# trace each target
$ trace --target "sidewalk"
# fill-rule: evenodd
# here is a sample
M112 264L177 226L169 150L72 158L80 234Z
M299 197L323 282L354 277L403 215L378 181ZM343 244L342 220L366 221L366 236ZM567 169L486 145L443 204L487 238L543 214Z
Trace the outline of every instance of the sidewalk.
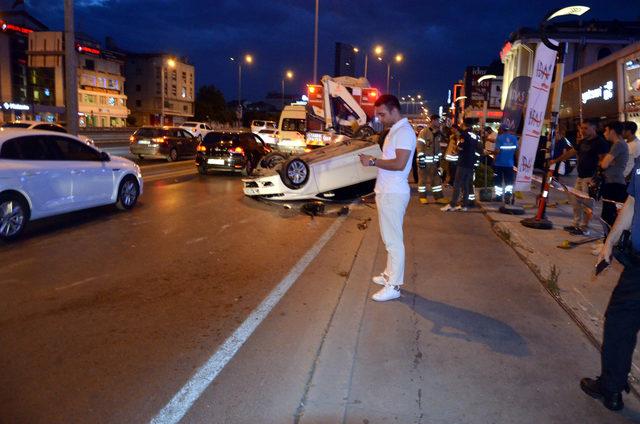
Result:
M540 191L540 184L534 183L531 191L523 193L524 198L516 201L516 204L525 208L526 214L521 217L499 213L500 202L477 202L490 220L494 230L506 243L510 245L535 274L548 291L570 315L588 334L593 343L600 349L603 334L604 322L604 315L610 295L622 271L622 266L616 261L596 278L594 272L597 257L592 254L593 243L589 243L567 250L556 247L565 240L578 241L585 237L573 236L563 230L564 226L572 224L573 211L565 192L553 188L549 195L551 207L547 207L547 218L553 222L554 226L553 230L539 230L528 228L520 224L521 220L535 215L536 197ZM636 349L632 371L631 383L636 390L640 389L638 378L640 374L640 349ZM595 217L600 216L601 205L597 204L590 226L593 235L602 234L602 228Z
M622 414L614 414L580 391L579 378L597 373L600 355L565 313L548 295L533 275L511 249L496 239L480 209L466 213L442 213L436 205L420 206L413 196L405 219L406 273L402 299L383 303L372 302L369 297L378 287L370 282L371 276L383 269L386 253L380 239L375 214L365 235L329 325L300 405L298 422L305 423L507 423L620 423L640 420L638 401L632 396L625 397L626 409Z

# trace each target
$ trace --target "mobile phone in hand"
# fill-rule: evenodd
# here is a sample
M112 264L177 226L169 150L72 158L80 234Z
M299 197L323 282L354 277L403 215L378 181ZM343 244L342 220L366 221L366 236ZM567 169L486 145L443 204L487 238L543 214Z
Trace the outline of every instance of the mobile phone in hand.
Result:
M597 276L598 275L605 269L610 265L610 263L603 259L596 265L595 275Z

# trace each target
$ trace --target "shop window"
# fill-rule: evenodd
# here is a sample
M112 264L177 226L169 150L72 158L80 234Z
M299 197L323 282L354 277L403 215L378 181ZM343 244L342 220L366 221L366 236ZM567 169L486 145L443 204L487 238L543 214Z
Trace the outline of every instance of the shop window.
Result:
M184 112L188 112L189 110L189 109L188 105L184 105L183 108Z
M95 70L95 61L93 60L86 59L85 62L85 69L90 70Z

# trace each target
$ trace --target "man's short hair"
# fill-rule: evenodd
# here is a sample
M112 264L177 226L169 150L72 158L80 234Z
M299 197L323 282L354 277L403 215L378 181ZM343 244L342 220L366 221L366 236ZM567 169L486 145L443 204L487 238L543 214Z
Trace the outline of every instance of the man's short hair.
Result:
M438 121L440 120L440 116L437 114L432 114L430 117L431 120L434 121Z
M586 119L588 120L584 120L583 123L593 127L596 128L597 128L599 124L599 120L597 119Z
M397 97L393 95L389 94L384 94L377 99L374 105L375 107L379 107L384 105L390 111L393 109L398 109L396 110L401 111L400 103Z
M605 125L605 128L608 128L613 131L620 136L621 136L624 129L624 126L622 122L616 121L611 121Z
M631 121L625 121L623 125L624 125L624 130L627 131L631 132L631 134L635 134L638 128L637 124L635 122Z

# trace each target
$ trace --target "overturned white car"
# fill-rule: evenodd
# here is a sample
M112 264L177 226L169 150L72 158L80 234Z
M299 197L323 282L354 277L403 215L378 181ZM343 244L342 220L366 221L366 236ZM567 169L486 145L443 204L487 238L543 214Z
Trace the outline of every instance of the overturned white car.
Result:
M253 178L243 179L244 194L251 197L269 198L273 200L302 200L313 199L340 200L370 193L374 188L377 171L376 167L365 167L360 164L358 155L363 154L381 158L382 152L378 143L374 141L355 139L348 139L312 151L301 155L288 157L280 156L265 157L262 168L258 168Z

